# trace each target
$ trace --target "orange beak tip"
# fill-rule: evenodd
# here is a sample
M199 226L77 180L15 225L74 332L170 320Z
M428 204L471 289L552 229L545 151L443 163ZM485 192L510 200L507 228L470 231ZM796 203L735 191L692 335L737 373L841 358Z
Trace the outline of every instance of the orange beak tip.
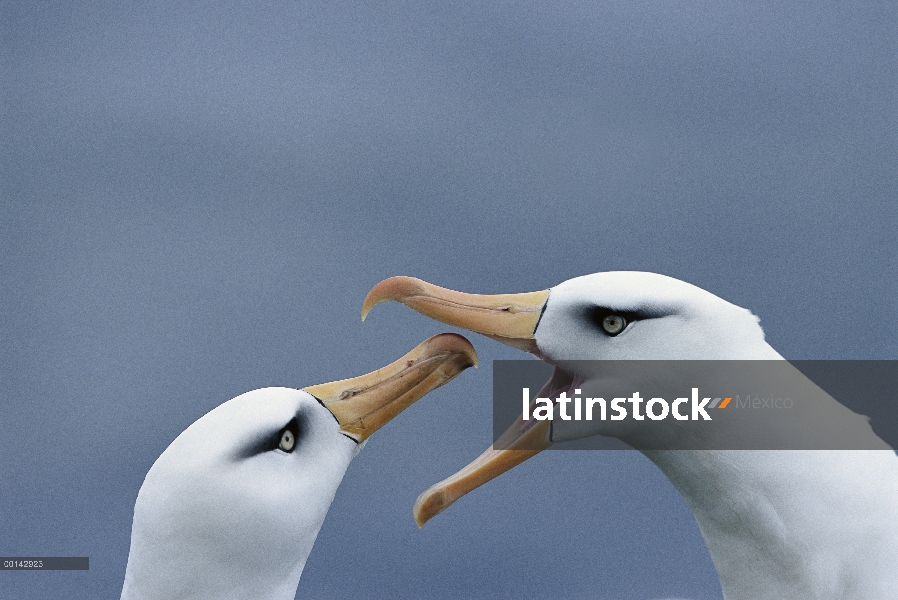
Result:
M368 293L364 299L361 316L363 322L371 309L378 304L393 300L400 301L407 296L419 292L422 282L417 279L405 276L395 276L384 280L375 285Z
M361 321L364 322L370 311L376 304L376 302L369 302L369 298L366 296L361 312Z

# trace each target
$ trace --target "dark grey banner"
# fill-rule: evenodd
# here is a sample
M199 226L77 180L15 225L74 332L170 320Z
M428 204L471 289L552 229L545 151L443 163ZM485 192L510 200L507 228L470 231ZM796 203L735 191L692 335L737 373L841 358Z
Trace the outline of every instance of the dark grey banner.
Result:
M504 448L497 440L512 427L516 432L503 438L513 442L515 448L537 450L542 446L528 447L526 431L548 422L553 449L621 449L658 450L689 449L722 450L886 450L898 447L898 361L565 361L556 367L537 360L494 361L494 448Z
M0 557L0 570L89 570L89 557Z

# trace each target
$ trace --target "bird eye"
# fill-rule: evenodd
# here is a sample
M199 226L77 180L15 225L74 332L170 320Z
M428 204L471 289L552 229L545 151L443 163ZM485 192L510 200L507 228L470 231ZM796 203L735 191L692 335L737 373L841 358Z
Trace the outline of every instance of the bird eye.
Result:
M280 439L278 447L282 450L288 453L292 452L295 446L296 439L294 433L289 429L285 429L282 433Z
M612 314L605 317L602 321L602 326L605 332L611 336L615 336L625 329L627 322L625 318L616 314Z

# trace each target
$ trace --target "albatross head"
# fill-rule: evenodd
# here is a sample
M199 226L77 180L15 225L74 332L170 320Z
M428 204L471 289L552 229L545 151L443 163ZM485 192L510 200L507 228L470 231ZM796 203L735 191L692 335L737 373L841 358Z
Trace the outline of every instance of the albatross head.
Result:
M540 292L493 295L468 294L442 288L411 277L394 277L377 284L366 297L362 311L363 320L374 305L394 299L435 320L474 331L526 351L555 366L555 372L538 396L554 398L563 390L573 397L573 389L603 377L601 360L663 360L782 359L765 341L757 316L691 284L659 274L640 272L603 272L575 278ZM587 431L562 422L557 426L571 431L551 431L551 421L525 423L518 421L495 444L510 451L490 449L456 475L435 485L420 496L414 511L419 526L467 492L506 471L560 439L573 439L598 434L620 436L612 422L589 423L589 427L604 428Z
M623 377L627 385L648 378L641 368L624 369L626 376L602 363L611 360L683 360L650 376L676 388L689 381L700 387L727 369L707 369L700 360L776 360L792 390L815 401L813 417L798 430L789 426L793 421L775 416L757 422L771 428L758 430L787 439L818 436L817 424L823 424L826 438L847 433L854 444L863 439L866 450L751 451L667 450L636 444L665 473L691 506L720 576L724 596L729 599L780 598L898 598L895 558L898 554L898 460L889 446L876 436L865 417L851 412L813 384L766 343L757 319L753 314L687 283L652 273L612 272L579 277L542 292L488 296L458 293L407 277L390 278L374 287L363 302L362 318L377 303L394 299L432 318L477 332L532 353L556 367L552 377L537 397L552 398L580 386L585 397L592 385L605 390L603 377ZM413 510L419 526L468 492L558 441L603 433L628 441L647 432L640 426L637 432L608 428L607 422L564 420L523 421L521 416L493 446L507 450L489 449L461 471L423 492ZM661 434L677 440L689 431L683 420L662 421ZM713 433L727 438L737 431L732 424Z
M247 392L213 409L182 432L154 463L141 487L135 507L130 551L122 598L293 598L303 567L345 471L370 434L424 394L446 383L466 368L476 364L476 354L467 340L455 334L442 334L429 339L393 364L361 377L299 389L267 388Z
M546 361L583 360L753 359L779 357L764 349L764 337L757 318L751 313L691 284L656 273L626 271L597 273L568 280L548 290L527 293L488 295L462 293L439 287L411 277L393 277L376 284L363 302L362 319L377 303L396 300L425 315L448 324L470 330L532 353Z

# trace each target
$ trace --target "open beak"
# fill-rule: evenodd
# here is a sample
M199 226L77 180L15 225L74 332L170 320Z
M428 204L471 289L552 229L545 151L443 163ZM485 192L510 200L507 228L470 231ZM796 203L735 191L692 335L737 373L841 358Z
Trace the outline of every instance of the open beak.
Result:
M513 425L490 447L477 458L455 474L430 487L418 497L413 509L413 513L417 526L421 527L431 518L444 510L464 495L530 458L551 445L550 421L540 421L525 423L520 416Z
M441 322L480 333L504 343L529 352L537 350L534 335L549 295L549 290L528 293L491 295L468 294L439 287L415 278L407 277L392 277L377 284L366 296L362 310L362 320L376 304L394 299L418 312ZM414 508L414 518L419 527L465 494L523 462L551 445L550 421L536 421L524 422L520 417L499 439L478 458L455 474L431 487L419 496Z
M429 392L442 386L470 366L477 366L476 352L468 340L461 335L443 332L424 341L407 354L391 364L370 373L353 378L302 388L318 399L333 413L340 425L340 431L360 443L406 408Z

